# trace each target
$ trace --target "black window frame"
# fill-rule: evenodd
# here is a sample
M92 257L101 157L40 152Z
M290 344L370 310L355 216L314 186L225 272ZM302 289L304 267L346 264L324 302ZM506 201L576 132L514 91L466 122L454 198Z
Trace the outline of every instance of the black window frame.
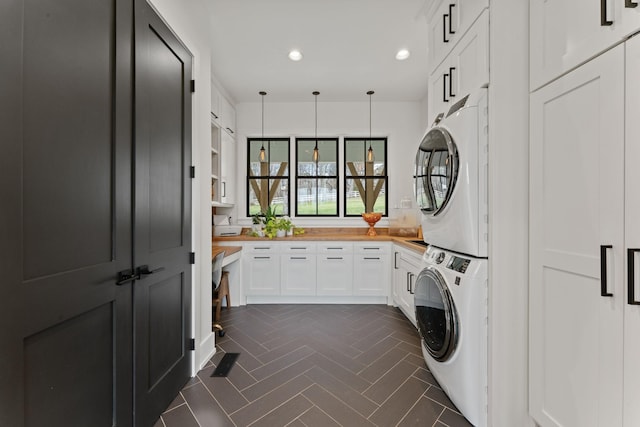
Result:
M295 192L294 197L295 213L295 217L340 217L340 193L339 160L339 137L301 137L295 139L296 166L295 169ZM318 203L317 196L318 180L323 179L335 179L336 185L336 214L299 214L298 209L298 196L299 180L306 180L308 179L315 179L316 183L316 211L317 213ZM298 176L299 152L300 148L298 142L302 141L306 142L310 141L314 142L317 141L331 141L335 143L336 175L318 175L316 170L316 175Z
M343 144L343 169L343 186L344 190L343 195L343 215L345 218L350 217L358 217L362 214L347 214L347 181L351 180L384 179L384 193L385 207L382 217L388 217L389 210L388 195L389 184L388 179L388 137L344 137ZM348 169L347 148L349 141L354 141L363 142L363 155L362 159L366 162L367 153L369 142L383 142L384 162L384 169L385 173L382 175L374 175L370 176L364 175L351 176L347 173ZM366 210L366 201L363 201Z
M264 144L266 153L266 162L270 164L270 155L271 151L270 146L271 142L287 142L287 154L288 174L280 177L280 180L286 180L287 184L287 204L289 208L289 212L276 212L277 216L290 215L291 209L291 146L291 137L247 137L246 189L246 216L249 217L253 216L250 211L251 180L262 180L266 178L267 182L279 177L271 174L269 168L269 175L263 176L253 176L250 174L251 170L251 143L256 141ZM268 185L269 192L270 194L270 188Z

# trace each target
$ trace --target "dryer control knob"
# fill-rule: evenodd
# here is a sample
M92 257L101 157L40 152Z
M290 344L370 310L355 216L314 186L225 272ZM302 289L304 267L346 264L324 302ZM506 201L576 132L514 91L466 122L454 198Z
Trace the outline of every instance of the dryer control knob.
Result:
M444 260L445 258L445 254L444 252L440 252L436 257L435 261L437 264L441 264Z

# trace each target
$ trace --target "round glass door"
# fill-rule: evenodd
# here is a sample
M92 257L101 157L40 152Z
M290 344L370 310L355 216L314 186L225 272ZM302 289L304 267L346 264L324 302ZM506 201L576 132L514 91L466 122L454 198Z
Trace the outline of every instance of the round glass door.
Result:
M430 268L425 268L418 276L416 280L415 299L415 306L418 329L426 349L433 358L439 361L446 361L454 351L458 340L458 316L450 293L443 278L437 270Z
M435 127L426 134L419 147L416 157L415 180L415 194L417 204L421 210L435 216L444 208L449 200L454 189L458 173L459 161L457 149L449 133L443 128Z

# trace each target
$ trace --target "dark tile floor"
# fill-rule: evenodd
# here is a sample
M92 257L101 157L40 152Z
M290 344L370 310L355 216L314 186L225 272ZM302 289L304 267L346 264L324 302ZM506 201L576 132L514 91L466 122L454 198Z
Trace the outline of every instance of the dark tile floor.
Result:
M428 370L421 353L418 335L412 324L395 308L381 305L253 305L222 311L226 336L217 339L217 353L202 371L185 386L154 427L289 426L293 427L362 426L421 426L454 427L470 425L457 411ZM226 352L241 353L227 377L209 377Z

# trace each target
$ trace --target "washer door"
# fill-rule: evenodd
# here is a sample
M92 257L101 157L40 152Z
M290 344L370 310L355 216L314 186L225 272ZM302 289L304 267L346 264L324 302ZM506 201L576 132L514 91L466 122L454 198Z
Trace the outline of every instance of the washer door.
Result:
M426 134L419 147L416 157L415 193L417 204L422 211L435 216L439 214L445 207L450 198L455 186L458 174L459 160L457 149L449 132L445 128L435 127Z
M453 300L443 277L436 269L429 267L421 272L416 280L415 297L415 306L417 325L424 344L427 350L433 358L439 361L445 361L451 357L458 341L458 315Z

